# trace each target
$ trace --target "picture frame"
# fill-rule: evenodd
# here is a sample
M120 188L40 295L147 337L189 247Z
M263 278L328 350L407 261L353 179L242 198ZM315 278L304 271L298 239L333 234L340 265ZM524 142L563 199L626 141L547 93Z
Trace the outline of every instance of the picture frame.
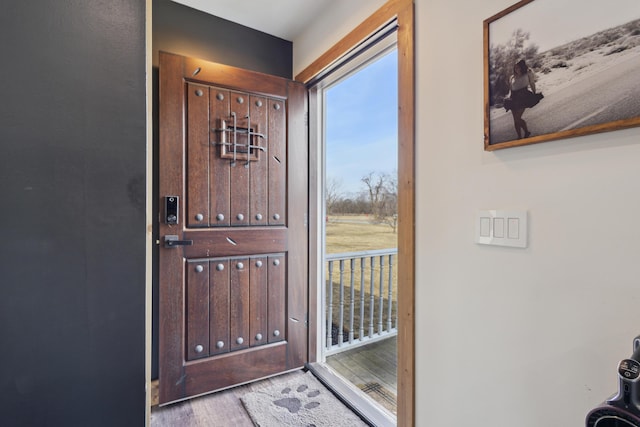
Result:
M562 0L522 0L483 21L484 41L484 149L488 151L640 126L640 3L636 0Z

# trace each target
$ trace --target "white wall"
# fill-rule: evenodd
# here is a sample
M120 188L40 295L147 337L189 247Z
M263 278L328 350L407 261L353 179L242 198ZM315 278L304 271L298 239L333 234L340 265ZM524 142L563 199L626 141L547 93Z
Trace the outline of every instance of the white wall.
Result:
M630 355L632 340L640 331L640 128L551 142L493 152L483 152L483 44L482 21L514 3L510 0L416 0L417 168L416 372L417 426L534 427L584 425L585 414L615 391L617 361ZM522 249L481 246L474 243L474 215L478 209L512 209L529 211L529 247ZM336 14L333 21L322 20L307 32L318 41L334 37L334 29L344 26ZM307 38L304 48L294 42L294 53L314 44ZM306 63L293 55L298 72Z
M387 0L334 0L330 8L325 9L323 13L318 15L313 25L308 27L305 32L293 41L293 60L294 76L301 72L316 59L330 48L384 4Z
M417 275L416 292L417 322L417 414L420 426L581 426L588 410L615 392L617 362L631 353L632 338L640 333L640 128L492 152L483 152L483 44L482 21L514 3L510 0L416 0L417 43ZM523 249L480 246L473 242L475 212L479 209L510 209L526 209L529 213L529 248Z

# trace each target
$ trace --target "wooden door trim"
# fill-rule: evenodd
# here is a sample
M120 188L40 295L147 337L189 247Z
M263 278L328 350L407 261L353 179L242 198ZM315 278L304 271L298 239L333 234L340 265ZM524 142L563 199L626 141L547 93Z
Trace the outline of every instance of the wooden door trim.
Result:
M288 183L290 219L296 216L299 220L290 220L289 225L290 236L294 236L288 243L289 263L296 263L301 267L293 272L300 274L296 277L292 274L289 278L289 283L303 283L307 285L295 288L304 294L295 296L291 300L300 299L306 302L304 307L295 306L289 302L289 317L288 322L300 322L305 325L304 330L307 335L304 355L291 352L287 355L290 365L298 365L309 361L309 330L308 326L309 306L309 278L308 274L309 256L309 228L308 224L309 204L309 150L308 137L298 142L294 135L303 135L308 136L306 120L308 100L306 87L298 82L290 81L288 85L288 93L289 111L298 111L304 114L291 114L287 126L289 148L297 142L301 145L294 150L290 148L289 153ZM307 195L303 198L296 196L301 194ZM302 333L302 329L297 329L298 333ZM296 339L302 339L299 335Z
M414 320L415 306L414 302L415 290L415 235L414 231L415 217L415 133L414 122L415 112L414 31L414 0L390 0L373 14L296 76L295 80L306 83L335 63L357 45L393 19L397 19L398 27L397 47L398 53L398 107L399 111L398 124L398 212L399 216L398 233L398 388L397 425L401 427L415 426L415 329ZM312 288L310 296L316 295ZM313 288L316 281L310 281ZM310 309L314 306L311 300ZM316 341L311 339L312 345Z
M161 327L168 331L167 335L159 334L159 379L172 382L183 388L185 383L181 381L182 375L182 366L176 363L169 365L162 360L175 358L176 354L181 355L185 344L182 338L180 327L183 319L164 318L160 317ZM160 107L159 111L160 143L159 153L161 158L182 158L182 144L170 144L166 141L183 141L182 129L183 109L183 102L172 102ZM181 57L176 55L160 54L161 69L159 75L160 98L181 99L183 95L183 80L174 78L175 74L183 75L183 62ZM182 185L183 166L181 162L172 162L168 164L160 164L159 187L164 194L182 194ZM182 283L182 265L172 257L171 262L159 262L159 277L171 283ZM182 286L167 287L163 290L161 282L159 295L161 307L163 299L170 301L182 301ZM159 402L168 402L176 399L169 392L169 388L159 387ZM159 231L160 236L167 234L167 226L160 220ZM180 211L179 225L184 223L184 213ZM180 340L166 339L167 336L178 336ZM182 232L181 225L176 232ZM160 215L164 214L161 209Z

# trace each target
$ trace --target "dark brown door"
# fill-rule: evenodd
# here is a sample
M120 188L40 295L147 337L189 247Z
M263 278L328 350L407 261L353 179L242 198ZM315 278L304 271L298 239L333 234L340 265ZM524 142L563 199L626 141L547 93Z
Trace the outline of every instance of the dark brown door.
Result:
M160 404L167 403L299 368L307 361L307 262L307 198L308 167L305 117L306 91L302 85L285 79L171 54L160 53L160 122L159 173L160 211L159 374Z

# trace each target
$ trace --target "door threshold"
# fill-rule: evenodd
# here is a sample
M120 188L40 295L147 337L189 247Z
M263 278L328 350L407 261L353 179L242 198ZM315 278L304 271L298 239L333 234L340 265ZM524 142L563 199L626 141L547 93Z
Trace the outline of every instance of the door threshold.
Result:
M373 402L363 395L361 391L337 374L324 364L320 363L307 363L306 368L324 385L329 389L346 405L354 412L369 424L376 427L396 427L396 418L390 413Z
M158 391L159 389L159 379L152 380L151 385L151 392L150 407L164 407L183 402L193 399L226 391L228 390L255 383L280 376L298 371L304 370L306 368L301 366L296 368L266 376L221 388L190 396L162 404L159 403Z
M160 380L156 379L151 381L150 386L150 393L149 406L152 407L159 406L159 381Z

